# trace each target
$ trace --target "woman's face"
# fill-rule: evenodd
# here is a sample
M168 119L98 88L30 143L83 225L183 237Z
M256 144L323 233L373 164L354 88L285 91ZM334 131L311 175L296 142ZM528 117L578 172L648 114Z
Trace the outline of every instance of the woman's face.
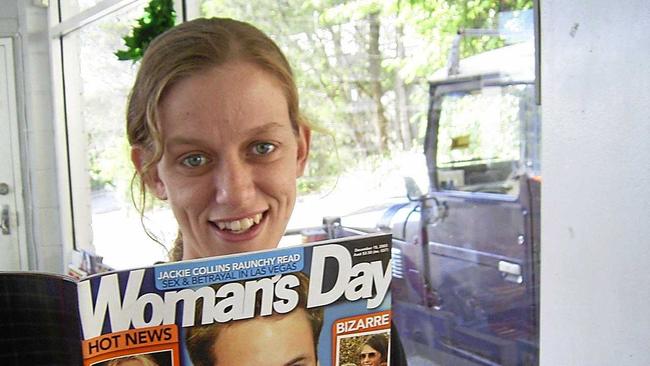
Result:
M381 362L381 354L376 350L369 345L365 344L362 348L359 356L360 366L380 366Z
M161 100L158 109L164 152L161 159L144 179L158 197L169 201L183 236L183 259L189 259L271 248L276 247L285 229L294 206L296 195L296 178L303 174L309 148L309 130L302 125L298 136L293 129L289 117L287 101L279 82L271 75L250 63L234 62L216 67L184 79L171 86ZM138 166L139 155L147 153L135 147L133 156Z

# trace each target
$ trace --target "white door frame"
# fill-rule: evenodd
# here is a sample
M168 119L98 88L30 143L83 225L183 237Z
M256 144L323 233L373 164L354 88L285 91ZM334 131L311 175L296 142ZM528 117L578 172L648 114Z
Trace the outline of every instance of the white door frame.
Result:
M9 186L9 194L1 197L7 198L1 200L0 211L4 205L9 205L9 217L11 234L8 239L16 246L17 258L8 260L10 267L0 269L21 270L29 270L29 265L25 221L23 180L22 180L19 130L20 126L18 122L13 42L10 37L1 37L0 42L0 47L5 52L0 52L0 66L6 76L6 82L0 84L0 99L5 94L8 110L8 120L0 121L0 129L3 135L7 136L10 144L10 156L0 158L9 160L8 164L12 169L13 181L6 182ZM0 239L6 237L0 233Z

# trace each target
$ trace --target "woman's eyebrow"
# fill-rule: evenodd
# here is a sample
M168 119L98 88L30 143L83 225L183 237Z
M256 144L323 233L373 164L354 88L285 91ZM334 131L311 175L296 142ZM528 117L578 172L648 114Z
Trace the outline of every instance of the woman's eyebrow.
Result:
M199 138L195 138L183 136L175 136L177 137L172 137L168 139L165 143L165 145L197 145L203 142L204 141Z
M288 128L291 129L291 126L284 123L272 122L271 122L258 126L253 127L245 131L246 135L247 134L253 135L268 132L275 130L279 130Z
M242 132L243 135L251 136L266 133L271 132L275 130L291 129L291 126L286 124L287 123L270 122L259 126L256 126ZM171 137L164 143L169 146L182 145L199 145L205 141L201 138L195 137L191 137L179 135Z
M307 360L307 356L305 355L301 355L289 361L284 364L285 366L289 366L295 364L295 363Z

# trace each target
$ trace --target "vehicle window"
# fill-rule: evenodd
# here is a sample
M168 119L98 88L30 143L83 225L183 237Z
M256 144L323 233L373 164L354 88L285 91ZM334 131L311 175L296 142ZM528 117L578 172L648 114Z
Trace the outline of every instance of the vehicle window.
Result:
M441 97L437 156L438 184L441 189L510 194L516 195L516 180L521 158L522 138L522 115L524 102L531 97L530 86L522 84L518 85L484 87L478 90L448 93Z

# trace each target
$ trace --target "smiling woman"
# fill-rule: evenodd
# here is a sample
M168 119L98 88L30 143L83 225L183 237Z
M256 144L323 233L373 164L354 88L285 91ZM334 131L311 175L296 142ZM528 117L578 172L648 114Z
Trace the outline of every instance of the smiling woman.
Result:
M129 101L128 126L129 140L132 146L132 158L141 179L157 198L168 201L179 224L179 237L170 257L175 260L219 255L276 247L283 234L294 206L296 195L296 178L303 174L309 149L310 129L298 110L298 96L289 64L275 44L257 29L247 24L227 19L200 19L180 25L157 39L146 53Z

